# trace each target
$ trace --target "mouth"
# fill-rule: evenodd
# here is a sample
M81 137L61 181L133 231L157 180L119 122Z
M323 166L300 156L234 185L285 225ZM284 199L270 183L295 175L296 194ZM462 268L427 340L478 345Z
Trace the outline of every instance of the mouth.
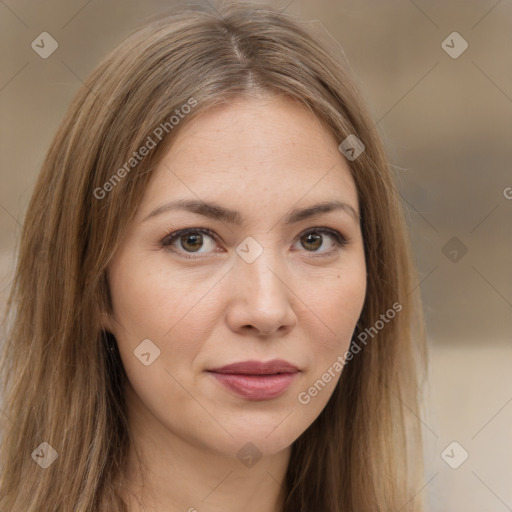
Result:
M256 401L267 400L278 397L287 390L298 376L300 372L298 367L286 361L280 360L274 360L269 362L249 361L245 361L226 365L212 370L208 370L217 380L227 388L238 395L246 399Z

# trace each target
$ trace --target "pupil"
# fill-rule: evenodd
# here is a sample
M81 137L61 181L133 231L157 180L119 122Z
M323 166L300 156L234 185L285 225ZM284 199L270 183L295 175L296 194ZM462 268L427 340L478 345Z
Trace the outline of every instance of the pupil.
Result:
M186 246L188 244L188 240L192 239L193 241L195 238L195 242L197 245L197 242L200 238L203 235L185 235L185 237L187 241ZM194 248L197 250L199 247ZM191 243L194 244L194 242Z
M317 234L308 234L310 235L306 235L306 237L307 239L316 238L316 242L317 242L315 245L315 240L313 240L313 245L314 243L316 249L320 247L321 246L321 235ZM320 243L318 243L319 241Z

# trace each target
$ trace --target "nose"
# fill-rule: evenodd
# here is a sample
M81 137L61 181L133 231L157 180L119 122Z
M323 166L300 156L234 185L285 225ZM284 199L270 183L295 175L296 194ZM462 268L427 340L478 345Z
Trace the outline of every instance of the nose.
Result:
M289 331L296 323L296 316L292 306L296 302L289 276L284 266L270 249L265 249L252 263L248 263L242 258L236 258L228 286L230 290L230 298L226 316L228 326L237 333L250 332L261 336L282 335Z

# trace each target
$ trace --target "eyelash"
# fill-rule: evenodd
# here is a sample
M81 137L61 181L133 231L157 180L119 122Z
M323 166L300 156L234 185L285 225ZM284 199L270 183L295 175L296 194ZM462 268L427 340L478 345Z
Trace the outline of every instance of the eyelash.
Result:
M196 254L194 253L183 253L174 249L171 249L170 246L175 240L180 238L181 236L195 234L205 234L211 237L212 239L217 240L216 234L211 230L207 228L188 228L173 232L165 236L161 243L162 247L174 253L180 252L183 257L189 259L198 259L202 256L188 256L187 254ZM314 255L315 250L310 253L317 257L323 257L330 256L337 248L341 248L347 245L349 242L339 231L323 227L314 227L302 233L298 237L298 239L310 234L325 234L330 235L333 239L335 244L335 248L327 252Z

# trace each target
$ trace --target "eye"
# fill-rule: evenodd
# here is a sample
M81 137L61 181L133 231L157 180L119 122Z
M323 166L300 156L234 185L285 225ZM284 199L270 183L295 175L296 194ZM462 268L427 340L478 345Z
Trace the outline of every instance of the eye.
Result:
M180 247L186 251L184 252L198 253L203 243L203 239L205 235L213 240L215 237L214 233L210 230L206 228L189 228L174 232L166 236L162 241L162 246L174 252L181 252L173 248L175 243L175 242L179 242ZM183 257L191 258L191 256L186 256Z
M204 242L205 236L211 240L210 245L210 249L215 249L215 242L216 236L214 232L206 228L186 228L188 229L179 230L169 234L162 240L161 245L172 252L181 254L184 258L195 258L186 254L201 254L209 252L207 246L205 251L199 250L204 248ZM315 227L301 234L298 239L308 252L319 254L314 256L329 256L339 248L345 246L349 241L338 231L328 228ZM317 251L324 245L324 237L327 235L331 239L330 248L323 251ZM176 245L181 246L177 248Z
M328 228L315 227L302 234L299 239L302 241L302 246L306 248L308 252L319 252L318 256L329 256L335 252L339 248L347 245L348 241L339 231ZM324 238L327 234L331 239L331 248L323 251L316 250L324 245Z

